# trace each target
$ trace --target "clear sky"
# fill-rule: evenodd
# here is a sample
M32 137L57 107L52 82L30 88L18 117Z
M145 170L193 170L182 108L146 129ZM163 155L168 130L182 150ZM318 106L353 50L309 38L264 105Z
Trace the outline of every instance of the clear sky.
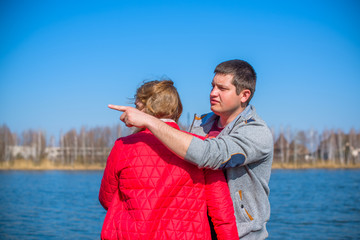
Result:
M300 130L317 129L341 129L347 132L352 128L359 130L360 123L360 1L341 0L337 1L264 1L235 0L210 1L96 1L50 0L46 1L2 0L0 4L0 124L6 124L12 131L20 133L26 129L44 130L50 135L56 136L73 128L114 125L119 122L120 113L107 108L108 104L128 105L136 89L143 80L167 76L175 82L183 102L184 112L181 121L187 124L189 114L209 112L209 95L214 68L220 62L232 59L243 59L252 64L258 75L257 89L252 102L259 114L274 129L289 127Z

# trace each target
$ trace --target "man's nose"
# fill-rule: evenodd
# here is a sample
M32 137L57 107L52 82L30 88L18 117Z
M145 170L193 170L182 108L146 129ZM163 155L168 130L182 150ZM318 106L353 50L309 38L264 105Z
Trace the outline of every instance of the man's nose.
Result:
M218 92L216 88L213 88L210 93L210 96L217 96L218 94Z

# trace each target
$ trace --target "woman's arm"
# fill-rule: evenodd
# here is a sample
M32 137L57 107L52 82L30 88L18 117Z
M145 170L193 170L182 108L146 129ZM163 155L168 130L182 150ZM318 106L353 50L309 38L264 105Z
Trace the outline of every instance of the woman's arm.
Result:
M99 194L99 200L104 209L108 210L109 207L112 201L114 194L116 191L118 187L118 176L116 173L117 147L116 142L110 153L108 157L106 165L101 183Z
M239 238L237 230L236 221L232 200L230 196L230 192L224 175L222 170L216 170L204 169L205 179L206 189L205 187L208 209L208 213L214 226L215 231L217 235L218 240L236 239L238 240Z

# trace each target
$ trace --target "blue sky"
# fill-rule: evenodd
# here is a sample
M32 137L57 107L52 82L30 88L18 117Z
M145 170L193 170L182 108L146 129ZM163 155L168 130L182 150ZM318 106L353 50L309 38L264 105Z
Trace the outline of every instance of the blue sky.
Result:
M318 129L341 129L347 132L352 128L359 130L360 104L360 5L358 1L246 1L240 0L230 1L51 1L3 0L0 5L0 124L6 124L11 130L20 133L26 129L45 130L47 134L56 136L73 128L113 125L118 123L120 114L107 108L108 104L128 104L136 89L143 80L151 80L166 76L173 79L183 101L184 111L181 121L187 123L189 114L209 112L209 95L214 68L220 62L232 59L243 59L252 64L258 75L257 89L252 103L271 128L277 129L289 127L299 130Z

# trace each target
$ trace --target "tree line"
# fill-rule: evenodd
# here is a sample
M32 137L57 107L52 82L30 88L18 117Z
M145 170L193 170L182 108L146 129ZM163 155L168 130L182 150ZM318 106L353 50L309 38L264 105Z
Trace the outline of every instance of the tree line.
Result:
M58 140L53 136L47 138L45 131L27 130L19 134L13 132L5 125L0 126L0 162L10 162L19 159L30 161L38 165L42 160L46 159L57 165L66 165L83 164L88 165L105 163L108 155L114 142L118 137L127 135L131 133L128 128L122 128L119 124L111 127L107 126L103 127L95 127L91 128L81 127L81 130L72 129L64 133L60 133Z
M63 165L70 166L76 164L90 165L95 164L105 166L106 160L116 139L123 136L131 134L132 130L119 124L111 127L107 126L88 128L83 126L80 130L72 129L64 133L60 133L58 140L53 136L47 139L46 132L39 130L27 130L19 134L13 132L5 125L0 126L0 163L10 163L18 159L30 161L34 164L39 164L42 160L46 159L57 165ZM319 132L314 130L302 131L295 131L289 127L278 131L272 130L274 141L274 163L285 164L333 164L343 166L356 165L360 165L360 133L352 128L347 134L341 130L326 130ZM181 129L186 130L188 126L180 124Z
M289 164L287 163L296 164L328 164L344 166L355 165L360 164L360 133L354 129L351 129L348 134L341 130L324 130L320 132L314 130L302 131L294 131L290 128L282 129L276 134L273 130L274 142L274 162L282 164Z

